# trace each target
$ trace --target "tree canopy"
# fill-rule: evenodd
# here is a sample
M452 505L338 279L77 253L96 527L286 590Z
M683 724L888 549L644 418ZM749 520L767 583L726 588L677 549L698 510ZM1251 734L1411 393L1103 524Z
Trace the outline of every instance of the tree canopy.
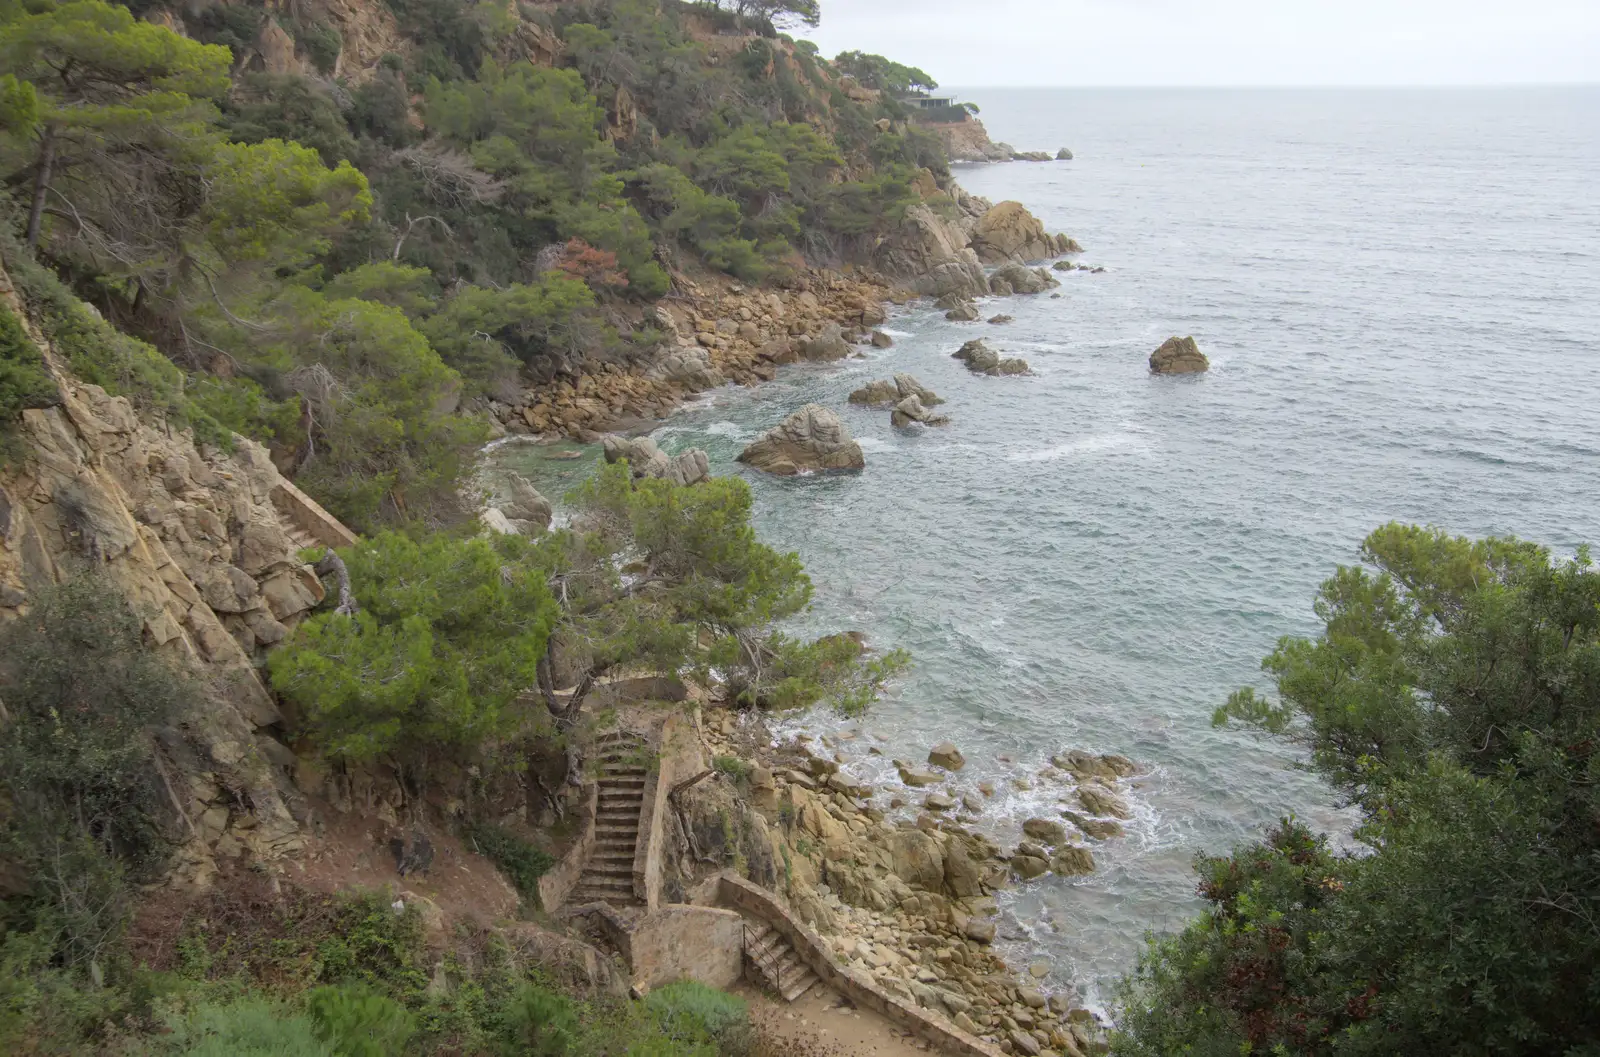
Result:
M1512 538L1463 539L1430 529L1391 524L1370 535L1362 550L1369 567L1340 568L1323 586L1315 607L1326 628L1316 639L1285 638L1264 662L1277 694L1240 690L1219 712L1218 721L1240 720L1307 748L1313 766L1360 809L1366 855L1337 855L1301 824L1289 819L1262 843L1199 861L1200 891L1212 907L1178 937L1154 941L1124 993L1118 1054L1275 1052L1334 1055L1388 1053L1587 1054L1600 1044L1600 696L1600 580L1585 550L1558 562L1541 546Z

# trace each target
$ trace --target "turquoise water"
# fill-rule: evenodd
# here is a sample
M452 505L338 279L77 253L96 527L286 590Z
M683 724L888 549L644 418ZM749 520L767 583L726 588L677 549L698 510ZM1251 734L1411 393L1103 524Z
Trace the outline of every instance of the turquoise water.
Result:
M1015 316L1009 327L949 323L925 307L895 313L896 346L835 367L787 367L771 385L709 393L655 434L665 448L706 447L719 472L743 474L754 487L760 532L779 547L799 550L818 587L811 628L862 628L874 643L910 648L917 666L842 747L855 773L884 781L890 756L922 760L933 741L953 739L970 759L955 789L1031 774L1068 746L1127 754L1152 768L1132 794L1137 813L1126 839L1097 845L1100 870L1081 880L1040 879L1004 897L1003 950L1017 961L1051 960L1049 984L1099 1002L1137 954L1143 930L1177 928L1196 908L1190 857L1249 838L1289 809L1336 830L1347 821L1284 747L1208 721L1228 691L1259 680L1259 661L1280 635L1312 633L1314 589L1372 528L1391 519L1434 523L1460 533L1517 533L1567 551L1600 533L1600 91L972 91L994 136L1026 149L1071 146L1075 162L963 168L957 177L974 194L1019 200L1088 248L1082 260L1107 272L1065 275L1060 298L997 298L986 310ZM837 408L866 451L866 472L844 477L765 479L732 462L743 444L807 400ZM885 412L846 405L850 389L907 370L948 399L949 428L894 431ZM1170 334L1193 334L1214 365L1204 377L1151 379L1146 356ZM948 354L975 335L1033 363L1034 377L972 377ZM1055 813L1057 789L1014 790L1003 784L983 823L1009 840L1023 817ZM554 486L578 464L537 462L545 486ZM534 452L509 445L500 460L533 466ZM813 730L855 725L809 716Z

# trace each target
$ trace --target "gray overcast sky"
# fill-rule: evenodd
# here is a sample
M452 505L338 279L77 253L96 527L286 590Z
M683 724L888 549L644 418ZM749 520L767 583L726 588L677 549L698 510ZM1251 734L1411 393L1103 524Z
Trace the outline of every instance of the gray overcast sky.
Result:
M822 0L822 27L802 34L816 41L826 55L857 48L921 67L944 85L1179 85L1474 84L1600 81L1600 0L855 0Z

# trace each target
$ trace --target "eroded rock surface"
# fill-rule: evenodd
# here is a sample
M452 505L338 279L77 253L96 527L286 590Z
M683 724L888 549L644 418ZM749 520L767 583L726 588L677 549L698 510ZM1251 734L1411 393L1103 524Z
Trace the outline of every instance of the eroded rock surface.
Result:
M1178 374L1206 372L1209 368L1209 361L1199 349L1193 336L1181 337L1174 336L1167 340L1150 355L1150 371L1155 374Z
M865 460L861 449L835 412L818 404L808 404L790 415L781 423L745 448L739 457L740 461L765 472L781 476L789 476L809 472L859 470L864 468Z

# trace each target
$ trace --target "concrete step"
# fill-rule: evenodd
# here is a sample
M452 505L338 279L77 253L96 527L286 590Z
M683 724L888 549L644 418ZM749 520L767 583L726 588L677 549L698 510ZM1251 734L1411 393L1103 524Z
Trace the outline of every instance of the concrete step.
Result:
M796 1001L819 982L815 974L806 968L804 974L780 992L782 996L787 1002L792 1003Z

